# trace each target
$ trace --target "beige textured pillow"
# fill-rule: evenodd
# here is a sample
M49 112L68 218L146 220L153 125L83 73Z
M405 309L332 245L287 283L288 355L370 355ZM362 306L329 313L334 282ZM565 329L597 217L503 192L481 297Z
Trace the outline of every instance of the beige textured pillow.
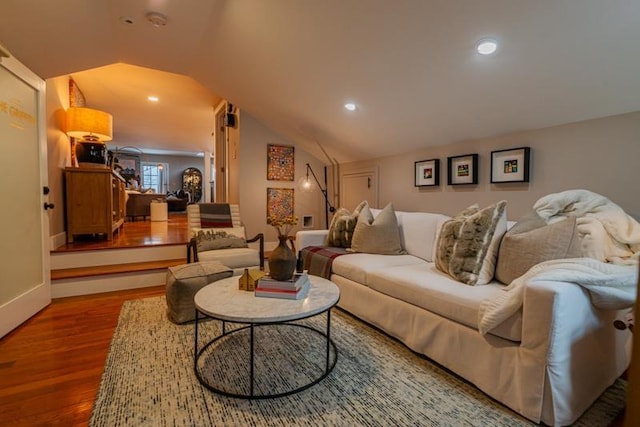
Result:
M359 214L365 206L369 206L366 200L360 203L354 210L352 214L347 208L341 208L335 213L330 225L329 230L325 244L327 246L347 248L351 247L352 236L355 229Z
M437 257L436 267L447 273L455 279L469 285L483 285L492 280L494 275L497 255L501 239L506 231L506 202L504 200L474 213L472 209L466 209L463 216L456 217L444 224L440 237L438 249L444 253Z
M197 232L196 239L197 248L198 252L213 250L235 248L247 248L248 245L244 237L244 227L237 227L235 228L220 228L202 229Z
M353 235L351 250L356 252L391 255L406 254L401 245L400 234L396 216L392 204L388 204L378 215L374 220L373 216L368 206L365 206L360 213Z
M504 284L510 284L513 280L527 272L531 267L541 262L554 259L573 258L582 256L581 247L581 239L577 230L575 217L568 217L564 220L548 225L534 211L519 219L517 223L504 235L500 246L495 277Z

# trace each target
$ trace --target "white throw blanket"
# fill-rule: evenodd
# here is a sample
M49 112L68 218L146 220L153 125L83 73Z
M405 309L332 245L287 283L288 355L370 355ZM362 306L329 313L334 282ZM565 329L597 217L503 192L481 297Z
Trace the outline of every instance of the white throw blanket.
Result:
M590 258L572 258L546 261L533 266L528 272L513 281L505 290L501 297L483 301L479 311L479 331L484 335L519 310L523 306L525 284L532 284L551 281L575 283L589 291L592 303L596 308L616 310L630 307L634 304L636 297L638 266L634 265L619 265L606 263Z
M604 261L619 263L632 263L631 258L637 258L640 253L640 224L626 213L623 209L605 197L587 190L569 190L559 193L550 194L538 200L532 207L547 224L556 222L567 216L572 216L576 217L577 228L582 240L582 253L584 257L589 257Z
M505 293L499 298L483 301L479 311L479 331L485 334L519 310L523 306L524 284L551 281L575 283L589 290L593 306L603 309L624 309L632 306L636 299L637 279L637 263L640 256L640 224L627 214L617 205L605 197L587 190L570 190L548 195L538 200L534 205L534 209L548 224L556 222L567 216L575 216L577 229L581 237L582 258L545 261L536 265L505 288Z

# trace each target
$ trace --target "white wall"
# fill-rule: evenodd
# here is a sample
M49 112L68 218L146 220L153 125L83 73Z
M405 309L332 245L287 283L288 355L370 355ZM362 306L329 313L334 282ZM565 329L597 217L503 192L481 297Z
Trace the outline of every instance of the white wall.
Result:
M305 164L309 163L320 179L324 165L321 161L290 141L285 140L279 135L269 129L245 111L243 111L240 133L239 152L239 195L241 215L249 236L261 232L265 233L265 240L269 242L277 241L275 229L266 223L266 192L268 187L277 188L294 188L294 214L299 217L299 223L292 233L301 228L302 215L313 215L315 228L324 228L324 200L319 190L312 193L303 193L296 187L298 179L305 175L306 169ZM295 146L295 181L267 181L267 144L291 145Z
M476 202L484 206L503 199L508 201L507 211L509 219L515 220L528 211L537 199L547 194L575 188L584 188L606 196L635 217L640 217L639 177L640 165L640 112L631 113L498 137L462 142L454 145L427 148L411 153L381 158L367 162L354 162L342 166L342 173L369 165L377 165L379 169L379 203L381 207L392 201L396 210L437 212L451 215ZM531 166L530 183L490 184L490 151L531 146ZM479 184L472 186L447 186L447 157L479 153ZM414 187L414 162L439 157L441 164L440 187Z

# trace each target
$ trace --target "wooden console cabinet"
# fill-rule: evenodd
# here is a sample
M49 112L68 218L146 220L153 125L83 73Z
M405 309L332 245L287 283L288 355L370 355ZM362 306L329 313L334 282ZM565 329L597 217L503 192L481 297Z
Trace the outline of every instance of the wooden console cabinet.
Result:
M118 230L124 223L126 203L125 182L121 177L106 168L73 168L69 167L65 170L67 243L73 243L74 235L89 234L106 234L108 240L112 240L114 232Z

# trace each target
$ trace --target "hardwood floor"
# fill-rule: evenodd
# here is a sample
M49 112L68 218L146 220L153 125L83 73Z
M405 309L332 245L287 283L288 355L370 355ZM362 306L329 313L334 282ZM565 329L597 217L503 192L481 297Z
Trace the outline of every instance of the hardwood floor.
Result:
M87 250L96 250L120 248L130 248L160 245L186 244L188 239L187 217L186 213L173 213L169 213L168 221L163 221L153 222L149 220L126 221L118 232L114 234L113 239L109 241L104 235L96 236L87 235L85 236L76 236L74 243L62 245L51 252L65 252Z
M100 381L109 346L123 302L127 300L155 296L164 294L164 286L84 296L56 299L51 304L8 335L0 339L0 426L36 426L43 425L83 426L88 424Z

